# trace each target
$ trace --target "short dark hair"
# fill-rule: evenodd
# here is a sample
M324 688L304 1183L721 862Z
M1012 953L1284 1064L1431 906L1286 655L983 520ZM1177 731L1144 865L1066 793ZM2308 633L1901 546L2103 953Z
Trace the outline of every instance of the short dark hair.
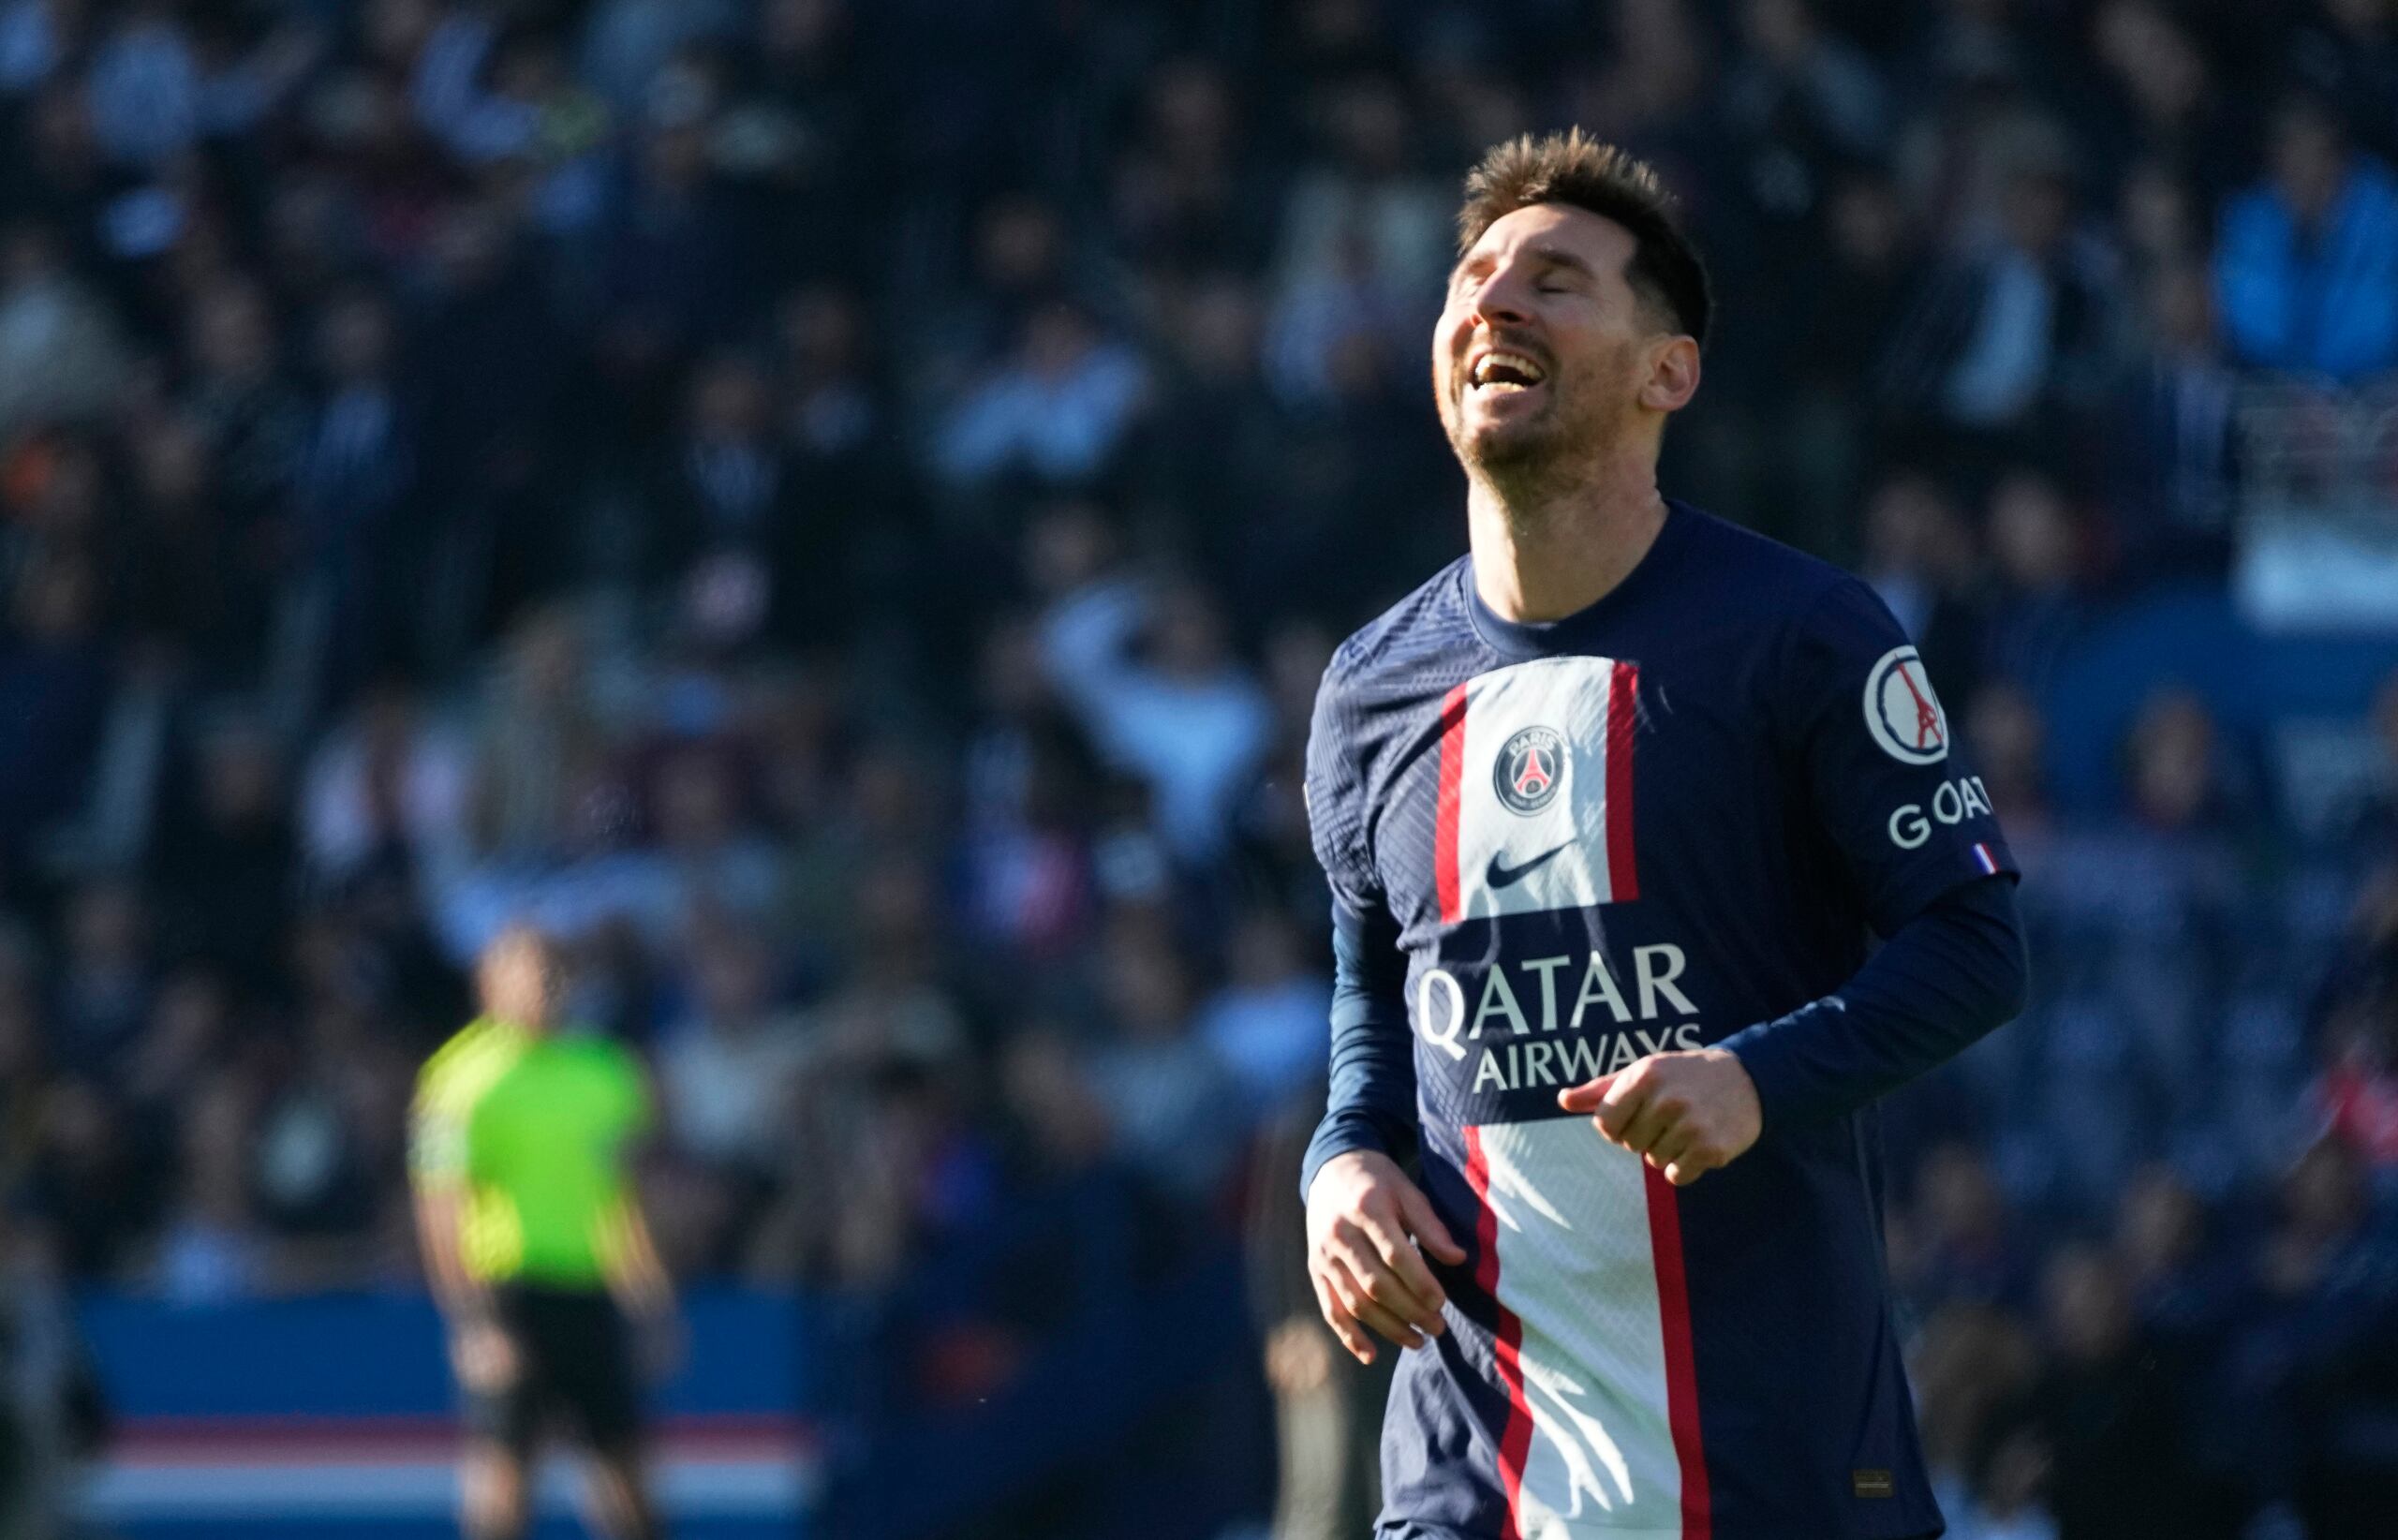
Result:
M1652 166L1620 147L1597 141L1576 128L1536 137L1527 133L1490 148L1466 179L1458 222L1459 256L1470 250L1498 219L1525 207L1547 203L1575 206L1619 224L1633 235L1637 245L1624 275L1636 292L1703 346L1713 304L1704 263L1679 222L1678 202Z

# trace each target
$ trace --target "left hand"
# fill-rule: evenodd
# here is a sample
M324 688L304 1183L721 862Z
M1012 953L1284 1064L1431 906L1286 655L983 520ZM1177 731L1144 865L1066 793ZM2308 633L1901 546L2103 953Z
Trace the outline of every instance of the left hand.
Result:
M1598 1132L1611 1143L1641 1156L1676 1186L1687 1186L1707 1171L1724 1166L1754 1145L1762 1131L1762 1110L1754 1083L1738 1058L1726 1049L1707 1048L1652 1055L1618 1073L1559 1092L1559 1104L1566 1110L1590 1114Z

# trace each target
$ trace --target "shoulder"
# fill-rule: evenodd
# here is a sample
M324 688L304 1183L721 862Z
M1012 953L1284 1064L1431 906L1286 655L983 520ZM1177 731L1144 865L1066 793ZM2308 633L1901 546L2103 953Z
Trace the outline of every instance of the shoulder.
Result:
M1473 642L1472 627L1462 602L1462 584L1468 558L1461 555L1345 639L1334 652L1325 674L1318 701L1336 700L1369 689L1377 679L1411 675L1429 662Z
M1463 600L1465 559L1460 556L1337 646L1319 684L1310 735L1310 773L1336 780L1349 778L1349 772L1326 776L1338 763L1362 763L1384 740L1403 734L1410 720L1452 683L1474 671L1472 655L1481 649Z
M474 1109L525 1060L528 1040L521 1030L485 1019L479 1020L454 1037L428 1061L419 1079L416 1107L419 1112L463 1117Z
M1690 505L1680 505L1688 523L1686 575L1689 581L1709 590L1712 605L1769 624L1801 621L1837 594L1872 599L1872 589L1855 575L1826 560Z
M452 1035L423 1064L417 1078L417 1096L420 1106L437 1102L468 1079L475 1067L489 1060L496 1046L496 1028L486 1020L478 1019Z

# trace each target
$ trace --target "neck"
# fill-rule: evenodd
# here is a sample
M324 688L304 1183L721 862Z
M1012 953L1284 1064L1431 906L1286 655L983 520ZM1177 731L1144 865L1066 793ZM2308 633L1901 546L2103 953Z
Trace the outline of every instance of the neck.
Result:
M1478 473L1469 477L1469 529L1477 593L1493 613L1509 621L1538 622L1558 619L1585 608L1614 589L1646 555L1665 522L1665 504L1655 484L1653 460L1621 460L1596 467L1590 476L1571 483L1522 489L1503 486Z

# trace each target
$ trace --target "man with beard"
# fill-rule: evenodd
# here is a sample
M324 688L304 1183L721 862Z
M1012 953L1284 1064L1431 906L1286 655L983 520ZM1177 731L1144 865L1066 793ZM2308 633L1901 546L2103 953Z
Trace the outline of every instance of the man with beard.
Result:
M1660 494L1654 474L1665 420L1695 395L1710 305L1706 275L1653 170L1577 132L1500 145L1471 175L1431 373L1442 421L1468 477L1469 552L1341 646L1321 686L1306 770L1313 838L1336 900L1331 1100L1304 1167L1311 1276L1326 1324L1363 1360L1376 1332L1405 1348L1384 1420L1385 1540L1710 1540L1933 1536L1942 1527L1919 1453L1882 1268L1876 1098L1947 1059L2020 1010L2025 970L2009 855L1912 644L1862 582Z

